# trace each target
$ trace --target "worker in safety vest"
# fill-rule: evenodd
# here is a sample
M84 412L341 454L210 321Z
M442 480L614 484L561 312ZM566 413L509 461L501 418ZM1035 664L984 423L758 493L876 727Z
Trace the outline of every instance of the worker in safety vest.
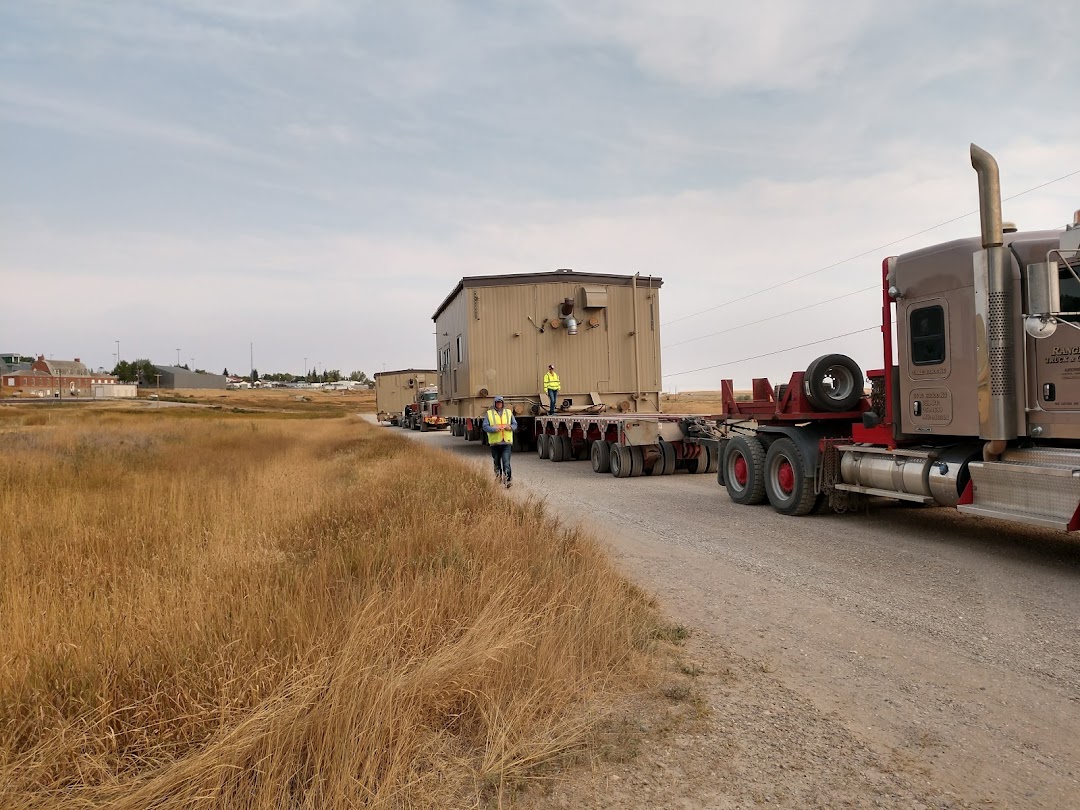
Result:
M513 435L519 425L511 410L505 407L503 396L496 396L492 408L487 411L483 420L483 431L488 434L488 443L490 447L497 481L509 489L511 485L511 458Z
M544 376L544 387L549 399L549 415L554 415L556 411L556 407L557 397L560 390L560 382L558 374L556 373L554 365L549 364L547 373Z

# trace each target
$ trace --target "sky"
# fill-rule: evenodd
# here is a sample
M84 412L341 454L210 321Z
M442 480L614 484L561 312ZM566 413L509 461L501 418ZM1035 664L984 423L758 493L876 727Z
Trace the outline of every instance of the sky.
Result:
M0 9L0 349L111 367L120 356L247 372L250 352L262 372L311 368L374 371L435 365L432 314L462 276L572 269L660 277L664 390L716 389L723 378L783 380L821 354L842 351L867 368L880 367L880 265L883 257L978 232L976 182L967 151L972 140L998 157L1005 197L1074 174L1005 203L1005 218L1029 229L1062 227L1080 206L1080 113L1075 101L1080 64L1070 0L872 3L856 0L731 3L714 0L421 1L392 3L357 0L10 0Z

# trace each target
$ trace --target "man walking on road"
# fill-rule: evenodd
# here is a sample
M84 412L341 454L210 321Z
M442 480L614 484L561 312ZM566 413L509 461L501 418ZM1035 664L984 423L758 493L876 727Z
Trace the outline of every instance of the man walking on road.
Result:
M556 405L558 394L560 390L560 382L558 374L555 371L554 365L549 364L547 373L544 376L544 387L549 399L549 415L554 415L556 411Z
M504 484L506 488L511 488L511 458L513 435L519 425L511 410L505 407L503 396L496 396L492 408L486 412L483 422L483 431L488 434L488 443L490 447L497 481Z

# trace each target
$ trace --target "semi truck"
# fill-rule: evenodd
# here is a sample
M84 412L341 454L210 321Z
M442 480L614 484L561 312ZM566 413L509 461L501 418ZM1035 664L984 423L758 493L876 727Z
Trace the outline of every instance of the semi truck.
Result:
M436 386L437 372L433 370L415 369L399 370L375 373L376 407L378 421L405 428L425 431L446 428L448 423L438 412L438 390Z
M660 372L659 305L661 278L577 272L565 268L553 272L463 277L432 316L435 324L440 414L448 418L451 433L467 440L486 441L481 420L497 394L515 414L519 427L513 438L516 450L536 445L537 418L549 410L542 380L548 365L554 365L563 384L557 398L557 413L564 415L607 413L620 414L659 413Z
M978 177L981 236L943 243L884 259L881 266L882 367L863 374L856 363L844 355L825 355L775 389L767 379L754 379L752 400L737 402L730 379L722 382L721 438L707 439L719 453L718 481L737 504L769 503L782 514L803 515L826 506L842 512L870 496L955 508L963 513L1070 531L1080 528L1080 210L1063 230L1020 231L1002 220L999 168L992 155L972 143L969 157Z

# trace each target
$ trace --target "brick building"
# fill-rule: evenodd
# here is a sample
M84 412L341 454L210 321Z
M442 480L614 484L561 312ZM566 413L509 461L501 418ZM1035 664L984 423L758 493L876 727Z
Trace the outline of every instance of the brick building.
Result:
M110 374L96 374L91 372L79 358L72 360L47 360L40 355L31 365L28 370L13 371L0 377L0 385L6 393L20 392L26 395L48 397L55 396L92 397L94 386L117 384L117 378Z

